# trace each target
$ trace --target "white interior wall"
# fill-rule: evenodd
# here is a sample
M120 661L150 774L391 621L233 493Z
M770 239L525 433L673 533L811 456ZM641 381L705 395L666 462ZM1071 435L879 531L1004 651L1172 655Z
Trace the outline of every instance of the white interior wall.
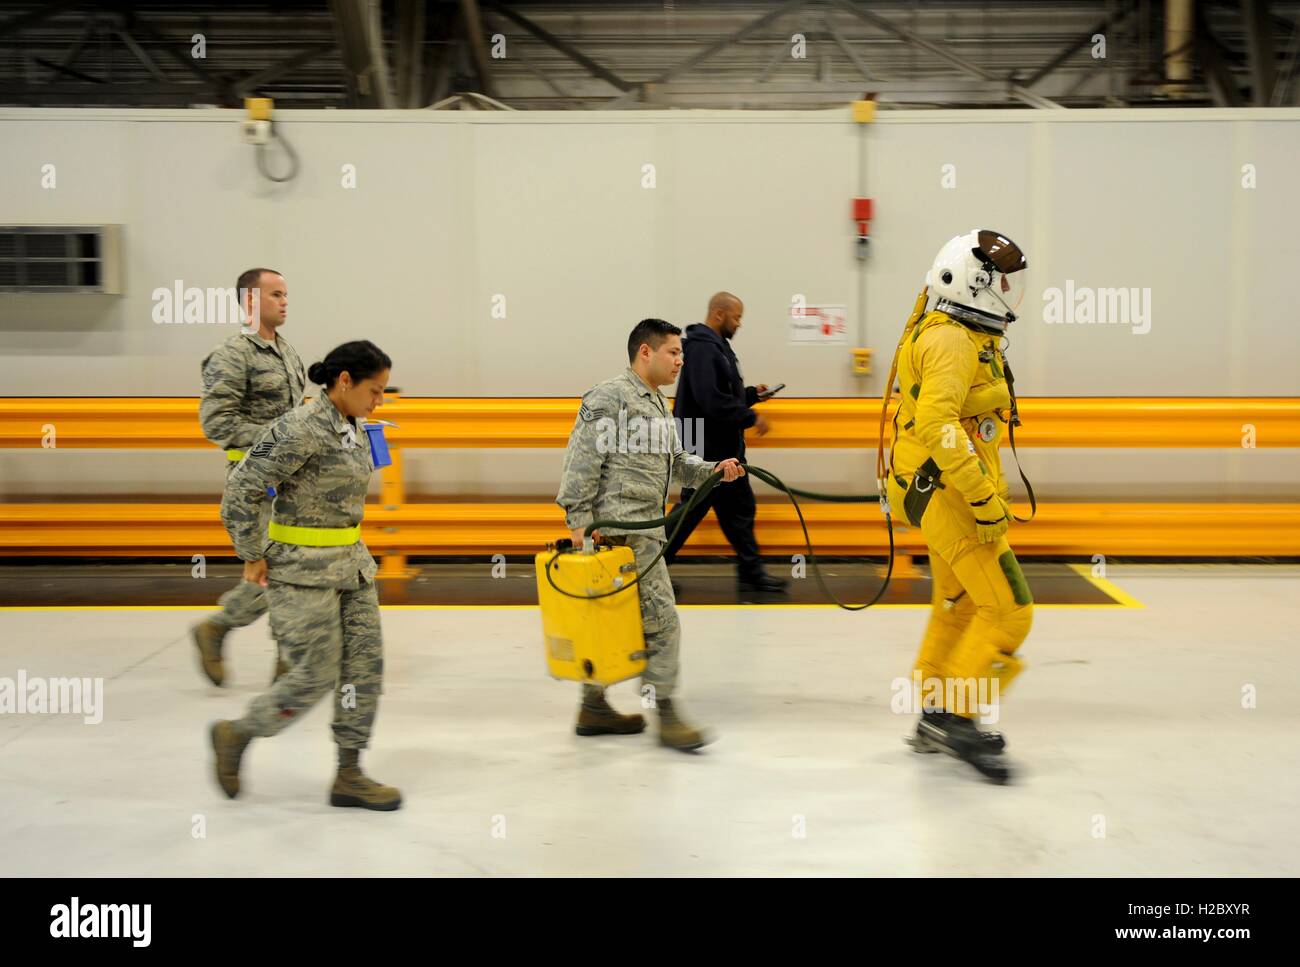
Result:
M195 395L200 358L231 329L152 323L152 291L175 284L226 287L247 264L266 264L284 271L291 289L287 336L310 362L344 339L371 337L395 358L393 381L411 396L574 396L622 366L626 333L644 315L659 315L681 325L698 320L709 294L723 287L739 293L748 311L735 345L750 381L785 382L787 396L876 395L901 324L935 249L950 235L976 225L999 228L1021 243L1030 258L1029 292L1010 349L1023 395L1300 395L1300 329L1277 297L1294 271L1300 199L1291 175L1300 152L1300 110L882 112L871 126L852 125L845 112L284 112L278 117L303 162L298 178L282 186L262 179L235 130L239 111L0 110L0 209L7 224L124 224L125 295L0 295L0 352L6 361L5 395ZM1278 496L1300 482L1296 451L1028 451L1027 470L1045 496ZM0 500L54 493L217 492L225 464L202 452L124 454L2 450ZM559 451L412 453L408 473L413 493L544 494L554 487ZM1142 336L1126 325L1046 325L1043 292L1070 279L1083 286L1150 289L1152 325ZM847 347L789 345L784 319L795 294L849 308L850 328L877 354L873 377L853 377ZM813 485L851 487L869 477L867 456L847 452L763 452L763 463ZM849 199L864 192L877 201L870 260L855 259ZM1241 187L1243 164L1255 165L1257 188ZM40 187L45 164L55 164L57 188ZM355 165L357 188L343 188L343 165ZM505 296L507 318L491 317L496 295ZM655 188L642 187L646 164L655 165ZM946 164L954 165L955 188L943 185Z

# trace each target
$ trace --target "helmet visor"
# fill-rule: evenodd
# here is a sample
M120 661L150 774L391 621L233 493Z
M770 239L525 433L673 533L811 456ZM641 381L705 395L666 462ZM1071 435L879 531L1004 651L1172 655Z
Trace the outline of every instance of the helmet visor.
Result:
M990 262L1002 273L1009 275L1025 268L1027 263L1024 255L1018 245L1004 236L990 230L980 230L977 237L978 243L976 248L971 251L982 261Z

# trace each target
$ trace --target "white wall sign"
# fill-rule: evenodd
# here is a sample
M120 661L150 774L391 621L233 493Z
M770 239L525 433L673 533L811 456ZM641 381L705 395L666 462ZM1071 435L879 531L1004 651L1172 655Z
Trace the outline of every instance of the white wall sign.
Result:
M790 344L821 344L840 345L847 344L847 310L845 305L830 305L794 307L790 307Z

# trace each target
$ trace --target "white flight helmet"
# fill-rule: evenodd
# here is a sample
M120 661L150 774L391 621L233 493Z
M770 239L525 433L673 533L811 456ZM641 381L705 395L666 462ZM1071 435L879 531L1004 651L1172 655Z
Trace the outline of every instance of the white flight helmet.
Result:
M1004 332L1008 323L1016 320L1015 312L1023 299L1025 290L1023 270L1027 264L1021 249L1008 238L992 230L972 230L966 234L952 238L939 251L926 277L926 282L937 301L932 308L946 313L968 325L999 333Z

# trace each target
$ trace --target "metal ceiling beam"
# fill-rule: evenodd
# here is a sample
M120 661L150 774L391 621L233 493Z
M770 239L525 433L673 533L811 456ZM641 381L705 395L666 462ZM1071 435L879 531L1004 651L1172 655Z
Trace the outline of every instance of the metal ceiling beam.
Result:
M493 91L489 68L489 59L480 10L475 0L459 0L468 44L482 93L491 96Z
M826 28L845 55L853 64L863 79L869 81L873 80L863 62L844 37L833 24L833 11L828 10L824 18Z
M1117 66L1119 56L1109 56L1102 58L1106 64L1106 76L1107 88L1106 103L1108 107L1124 106L1124 100L1120 88L1119 72ZM1119 0L1105 0L1108 18L1118 24ZM1110 38L1110 45L1115 47L1116 38ZM1107 41L1104 35L1103 43Z
M59 79L57 74L64 74L95 82L97 79L73 70L72 65L76 62L88 41L93 37L98 28L98 19L92 16L87 21L73 45L59 63L47 65L57 72L55 76L50 79L50 83L54 83ZM36 63L41 63L41 59L37 59Z
M423 86L421 74L423 63L422 48L425 35L425 0L397 0L396 37L396 61L395 68L397 105L402 108L415 108Z
M1242 10L1251 70L1252 90L1252 99L1255 106L1266 106L1270 104L1276 76L1275 69L1275 55L1267 0L1244 0Z
M328 0L352 98L360 107L392 108L392 98L384 52L378 0Z
M486 8L512 21L539 40L573 60L594 76L609 83L622 92L630 91L633 86L615 73L588 57L575 47L555 36L537 24L501 3L490 3Z
M558 97L567 98L571 96L559 84L519 52L517 48L511 56L514 61L521 64L537 79L548 86Z
M429 31L424 53L424 80L421 84L419 108L425 108L446 96L450 88L451 70L450 61L455 52L456 35L460 29L460 6L452 4L441 4L433 8L426 19Z
M778 8L750 22L736 31L707 46L689 58L666 71L647 83L657 85L666 83L679 74L690 70L728 46L741 40L787 14L807 5L810 0L788 0ZM640 94L639 88L628 92L615 99L606 106L609 108L624 108Z
M841 8L867 23L895 36L911 45L925 50L954 66L963 72L983 80L999 80L993 74L936 44L871 12L848 0L832 0ZM1008 95L1038 108L1063 109L1061 105L1037 94L1013 82L1007 82Z
M1286 104L1290 88L1300 66L1300 23L1291 25L1291 33L1284 57L1284 67L1280 68L1270 103L1274 106L1282 106Z
M780 39L772 57L767 63L757 79L757 83L766 83L777 68L786 60L789 55L788 41Z
M307 48L283 61L251 74L235 82L233 89L236 96L242 98L258 88L325 54L333 52L337 47L332 44L322 44Z
M111 28L112 33L119 38L126 47L157 81L165 83L169 80L156 63L123 26L114 24Z
M661 84L670 81L674 76L692 69L727 47L741 40L787 14L807 5L810 0L789 0L780 7L750 22L731 34L709 45L692 56L653 79L652 83Z
M425 78L419 106L423 108L443 99L449 94L452 63L456 55L458 41L463 29L461 12L458 5L443 4L432 11L432 22L434 38L440 42L428 44L428 57L424 72Z
M229 100L231 96L224 81L215 77L200 67L190 53L191 42L187 39L177 42L163 37L147 24L138 20L133 21L132 30L154 44L177 63L214 92L220 100Z
M1243 98L1231 71L1227 66L1222 46L1211 30L1201 7L1197 7L1195 13L1195 31L1193 42L1197 57L1200 61L1207 86L1217 106L1228 107L1243 107ZM1166 58L1178 51L1166 53Z
M55 63L39 57L34 57L33 62L39 65L55 71L57 75L72 77L76 79L95 84L104 84L108 82L76 70L62 63ZM57 79L57 76L50 81L50 83Z
M1104 18L1091 29L1083 33L1065 46L1047 62L1022 82L1022 86L1029 89L1060 67L1081 49L1093 43L1093 36L1104 32L1110 27L1119 25L1134 9L1132 0L1118 11L1113 20L1109 17Z

